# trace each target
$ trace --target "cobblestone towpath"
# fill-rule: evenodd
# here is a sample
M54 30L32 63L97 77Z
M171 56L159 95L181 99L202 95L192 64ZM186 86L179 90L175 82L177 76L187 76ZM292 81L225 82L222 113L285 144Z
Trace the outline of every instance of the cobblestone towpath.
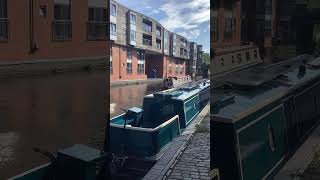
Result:
M200 124L196 126L195 132L188 142L187 146L180 156L176 161L172 169L168 171L168 176L164 179L175 180L181 179L186 180L196 180L200 179L203 180L210 179L209 175L210 161L210 130L210 117L208 113Z

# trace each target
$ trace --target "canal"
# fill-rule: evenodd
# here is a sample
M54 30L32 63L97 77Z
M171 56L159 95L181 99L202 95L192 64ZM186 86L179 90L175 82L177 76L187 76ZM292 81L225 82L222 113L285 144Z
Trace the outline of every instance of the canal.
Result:
M46 77L10 78L4 78L0 79L0 117L1 121L0 128L0 179L5 179L21 173L25 171L48 162L47 160L37 153L33 152L32 147L38 147L47 150L51 152L55 152L59 149L68 147L74 144L86 144L94 147L101 148L103 144L105 122L104 118L106 112L105 103L106 90L105 73L95 72L90 73L86 72L80 73L69 73L57 75L50 75Z
M125 86L117 87L111 87L110 92L110 109L111 117L117 116L118 115L124 113L124 111L120 108L126 109L130 108L134 106L138 107L142 107L143 101L143 97L146 95L154 93L160 90L162 85L162 83L154 83L152 84L142 84Z

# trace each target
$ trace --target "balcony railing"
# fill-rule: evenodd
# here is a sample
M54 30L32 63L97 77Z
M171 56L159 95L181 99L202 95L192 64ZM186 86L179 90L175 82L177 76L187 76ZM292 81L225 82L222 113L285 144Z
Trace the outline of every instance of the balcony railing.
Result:
M109 26L108 28L108 23L104 22L95 22L89 21L87 24L87 32L88 40L106 40L108 32L107 33Z
M153 46L152 45L152 41L148 39L143 39L143 45Z
M55 20L53 23L53 40L60 41L71 40L72 36L72 22L68 20Z
M6 18L0 18L0 42L7 42L9 38L9 20Z
M152 27L150 25L142 23L144 24L142 24L143 26L143 30L148 32L152 32Z

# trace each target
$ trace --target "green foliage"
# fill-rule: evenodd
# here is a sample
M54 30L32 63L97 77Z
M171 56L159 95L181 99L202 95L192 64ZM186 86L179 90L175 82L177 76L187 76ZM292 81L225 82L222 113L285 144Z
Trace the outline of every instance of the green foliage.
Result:
M207 64L210 64L210 54L208 53L203 53L203 62Z

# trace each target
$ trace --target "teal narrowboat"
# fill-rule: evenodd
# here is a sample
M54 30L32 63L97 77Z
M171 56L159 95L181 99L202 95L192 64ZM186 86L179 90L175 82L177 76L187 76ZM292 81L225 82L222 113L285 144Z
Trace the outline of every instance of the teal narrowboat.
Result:
M238 71L224 77L225 83L220 86L213 88L211 96L211 124L212 131L210 143L211 149L211 170L219 170L219 176L221 180L242 180L271 179L302 143L308 134L317 124L320 117L320 59L314 59L309 56L301 56L296 58L282 63L265 66L260 65L249 69Z
M136 107L126 110L126 112L118 116L111 119L110 123L110 142L111 152L117 155L121 155L146 158L156 156L164 147L184 130L197 115L209 100L210 98L210 81L206 80L200 80L200 81L188 83L181 87L159 92L145 96L143 100L143 108L141 109Z

